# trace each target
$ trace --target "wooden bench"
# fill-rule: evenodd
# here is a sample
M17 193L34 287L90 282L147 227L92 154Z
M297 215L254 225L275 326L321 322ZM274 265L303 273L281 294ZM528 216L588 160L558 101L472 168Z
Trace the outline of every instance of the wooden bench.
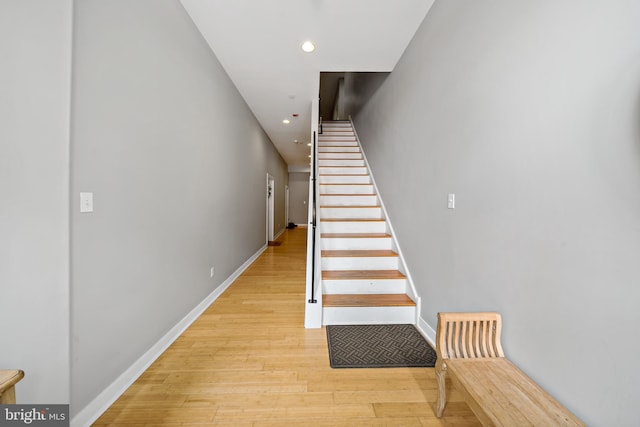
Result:
M456 389L462 393L467 403L481 423L486 426L585 426L582 422L506 358L501 345L501 317L499 313L438 313L438 321L436 339L437 360L436 365L436 377L438 385L438 396L436 404L436 416L442 417L446 402L445 376L448 372Z
M0 370L0 404L16 404L15 391L15 384L21 380L24 376L24 372L20 370Z

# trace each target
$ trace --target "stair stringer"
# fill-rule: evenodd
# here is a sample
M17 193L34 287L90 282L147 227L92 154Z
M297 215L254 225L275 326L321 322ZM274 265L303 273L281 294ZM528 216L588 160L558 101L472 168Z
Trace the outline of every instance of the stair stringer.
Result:
M371 182L377 195L383 218L386 220L386 224L389 229L394 249L398 254L399 260L399 269L406 277L406 293L416 303L415 318L413 324L418 325L420 320L421 306L421 298L416 289L411 275L400 246L397 239L397 235L393 228L392 222L389 216L382 196L377 185L373 172L367 159L365 151L362 146L351 116L349 116L349 121L353 130L357 143L360 148L361 153L364 160L365 166L368 170Z

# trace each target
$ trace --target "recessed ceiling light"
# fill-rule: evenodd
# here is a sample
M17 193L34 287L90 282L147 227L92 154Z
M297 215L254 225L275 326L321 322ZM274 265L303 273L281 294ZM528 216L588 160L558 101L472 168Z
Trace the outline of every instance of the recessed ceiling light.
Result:
M281 122L284 124L289 124L290 122L290 120L289 119L285 119Z
M306 41L301 45L302 50L309 53L309 52L313 52L315 49L315 48L314 44L310 41Z
M309 143L306 145L310 147L313 145L310 143Z

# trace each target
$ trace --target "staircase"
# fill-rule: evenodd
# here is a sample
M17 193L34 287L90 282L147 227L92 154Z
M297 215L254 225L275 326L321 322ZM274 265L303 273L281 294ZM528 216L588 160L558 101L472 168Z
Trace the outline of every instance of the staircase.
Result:
M326 325L345 324L416 324L416 304L408 295L408 280L401 270L402 265L368 169L351 123L346 120L323 123L323 133L319 135L318 147L319 213L323 301L322 323Z

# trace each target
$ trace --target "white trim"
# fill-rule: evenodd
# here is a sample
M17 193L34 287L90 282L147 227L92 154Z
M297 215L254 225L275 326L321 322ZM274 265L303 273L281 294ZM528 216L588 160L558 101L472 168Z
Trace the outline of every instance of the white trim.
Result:
M226 289L268 248L266 244L246 261L230 276L180 321L157 342L86 406L74 416L70 423L71 427L82 427L89 426L101 416L135 381L157 359Z
M368 170L371 182L375 188L375 192L378 196L379 203L390 232L395 249L399 256L400 264L400 271L405 274L407 281L407 292L416 304L416 315L415 320L416 324L419 323L421 310L421 298L418 293L403 254L389 216L381 194L376 183L374 175L367 159L366 154L361 144L354 124L351 116L349 116L349 121L353 130L357 143L360 148L366 167Z
M421 333L427 340L431 346L435 349L435 342L436 332L422 317L418 316L417 328Z

